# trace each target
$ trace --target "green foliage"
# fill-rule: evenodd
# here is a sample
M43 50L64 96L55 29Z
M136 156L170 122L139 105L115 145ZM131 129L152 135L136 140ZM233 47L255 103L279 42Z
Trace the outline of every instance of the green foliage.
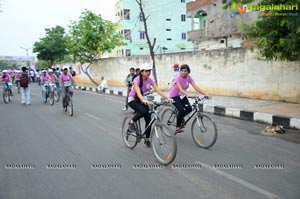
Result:
M45 37L40 39L40 41L34 43L33 53L34 52L38 53L36 57L40 60L43 60L47 62L49 66L51 66L56 62L58 62L64 59L64 57L68 54L67 49L66 43L65 32L64 28L60 26L56 26L56 27L50 29L48 28L45 29L46 33Z
M36 64L36 68L40 68L40 69L49 67L49 63L47 61L39 60L38 60Z
M264 57L268 59L276 59L292 61L300 61L300 11L266 11L264 14L269 14L272 16L264 16L263 13L259 16L258 20L249 25L243 24L241 27L242 35L249 40L256 41L257 43L257 47L261 49L261 52ZM275 5L282 4L293 5L297 3L299 8L300 8L299 0L288 0L284 1L278 0L261 0L257 5L269 5L273 4ZM290 13L294 13L299 16L291 16ZM276 16L276 14L282 14L286 16ZM238 3L242 1L237 0L233 0Z
M252 0L232 0L230 1L222 7L224 8L222 9L226 9L230 8L233 3L239 4L238 3L242 4L246 4L254 1Z
M116 47L122 45L126 45L123 41L123 36L117 33L117 24L115 24L110 21L102 19L101 15L97 15L86 9L81 15L79 21L75 21L71 23L69 34L67 38L67 45L70 52L74 58L74 61L78 61L81 63L91 63L97 56L100 52L102 53L107 51L109 52Z
M8 61L0 60L0 70L8 69L9 65L9 62Z
M20 68L21 67L17 64L18 63L14 61L0 60L0 70L8 69L12 69L12 70Z

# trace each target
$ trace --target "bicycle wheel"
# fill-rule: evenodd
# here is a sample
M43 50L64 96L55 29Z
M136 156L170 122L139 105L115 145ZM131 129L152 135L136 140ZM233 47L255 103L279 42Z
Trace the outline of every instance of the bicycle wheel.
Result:
M56 88L54 88L54 100L57 102L59 102L60 96L58 93Z
M153 125L153 127L151 132L150 141L152 150L158 162L164 165L168 165L173 162L176 156L177 152L177 145L174 133L172 133L170 128L166 125L162 123L158 122Z
M177 116L175 111L173 110L175 109L168 108L164 110L161 115L161 121L168 126L169 126L173 133L174 132L176 131L176 124ZM167 131L166 133L168 133ZM169 134L168 136L170 136Z
M49 101L51 105L54 105L54 91L50 91L49 96Z
M70 95L68 98L68 105L67 103L68 107L69 115L72 116L73 116L73 103L72 98Z
M135 148L138 142L137 136L137 132L129 132L128 129L129 126L128 125L129 122L132 118L132 116L126 116L123 121L122 124L122 137L124 142L127 147L131 149Z
M3 93L3 99L5 104L7 104L9 101L9 94L7 89L5 89Z
M217 139L217 127L216 125L211 118L206 115L197 115L194 119L192 123L191 131L193 139L197 145L201 148L207 149L213 146L215 143Z

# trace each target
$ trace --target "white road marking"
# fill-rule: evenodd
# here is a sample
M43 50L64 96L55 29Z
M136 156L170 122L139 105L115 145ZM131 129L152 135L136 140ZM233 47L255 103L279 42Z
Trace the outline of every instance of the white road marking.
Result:
M100 121L102 119L100 118L95 116L88 113L85 113L85 115Z
M207 169L224 177L232 181L244 186L257 192L271 199L277 199L280 198L276 195L255 185L248 182L244 180L227 173L218 169L216 169L206 164L199 161L198 161L194 163L197 164L202 164L200 165Z

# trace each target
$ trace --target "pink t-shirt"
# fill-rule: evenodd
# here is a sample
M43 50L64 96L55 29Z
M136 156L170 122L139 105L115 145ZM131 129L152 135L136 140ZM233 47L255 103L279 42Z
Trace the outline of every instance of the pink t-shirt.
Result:
M178 89L176 84L179 83L181 86L183 90L187 90L189 86L189 84L193 82L193 80L191 76L189 75L185 78L184 78L180 75L179 75L174 79L173 84L169 92L169 97L175 97L180 95L180 93L179 89Z
M154 84L154 82L151 78L147 78L149 79L143 81L143 84L141 89L143 94L144 94L150 91L150 86ZM129 100L128 100L129 102L132 101L136 93L135 88L134 90L134 86L133 86L129 94ZM140 76L139 76L135 78L133 82L134 83L135 83L139 84L140 82Z
M56 80L56 76L53 74L49 75L51 74L48 74L48 80L52 80L54 82Z
M60 84L60 86L63 87L63 83L67 81L71 81L71 77L72 78L70 74L69 73L66 75L62 73L60 76L60 81L61 79Z
M49 78L48 75L44 76L43 74L40 78L41 83L40 81L41 85L42 85L46 84L44 83L47 82Z
M6 76L2 76L2 81L3 83L7 83L10 82L11 77L10 76L8 73Z

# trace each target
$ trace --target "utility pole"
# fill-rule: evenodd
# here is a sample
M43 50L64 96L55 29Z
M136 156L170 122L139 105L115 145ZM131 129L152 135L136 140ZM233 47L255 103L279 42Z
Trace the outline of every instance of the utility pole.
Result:
M28 50L32 49L32 47L28 48L25 48L20 46L21 49L26 50L26 62L27 68L30 64L30 63L28 55Z

